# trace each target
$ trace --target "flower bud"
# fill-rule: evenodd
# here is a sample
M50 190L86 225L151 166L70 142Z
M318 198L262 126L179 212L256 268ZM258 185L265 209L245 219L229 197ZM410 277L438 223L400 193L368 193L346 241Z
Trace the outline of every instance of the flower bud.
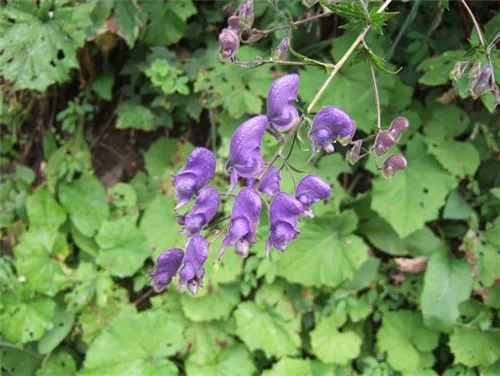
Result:
M295 123L299 118L298 112L294 105L298 95L299 77L296 73L282 76L274 81L269 90L267 101L267 116L270 123L270 126L276 135L280 135L279 131L285 131L291 129Z
M493 71L491 65L488 64L469 82L469 88L473 99L476 99L483 94L486 90L489 84L490 79Z
M254 0L246 0L245 4L241 4L239 7L239 19L240 27L244 30L248 30L252 28L254 20Z
M389 150L396 142L396 140L390 132L386 131L383 131L379 133L378 132L375 142L373 150L374 154L379 157L386 155Z
M396 154L391 156L386 159L383 165L383 173L384 177L389 178L393 177L397 171L406 169L407 167L407 162L404 156L400 154Z
M186 234L189 237L199 233L203 227L211 221L217 212L220 202L220 196L216 189L211 187L206 187L201 190L194 204L192 209L184 215L180 215L175 218L178 224L182 225L184 228L182 232Z
M239 36L237 32L231 28L224 28L220 34L218 39L221 46L221 49L219 54L221 59L226 60L234 58L238 49L240 45L240 40Z
M288 55L289 45L289 38L288 36L283 38L277 47L275 51L273 56L275 60L284 60L286 59Z
M402 133L406 131L409 127L409 120L403 117L397 117L397 118L393 120L389 128L389 132L396 140L397 141L399 140Z
M329 184L324 181L319 177L314 175L307 175L300 180L297 186L296 190L295 197L302 205L304 209L304 213L303 213L306 217L313 218L314 215L311 209L312 205L321 200L325 200L331 197L331 188Z
M453 69L450 73L450 78L452 81L456 81L458 80L462 77L463 73L462 68L462 63L459 61L457 61Z
M361 152L362 142L361 140L356 140L358 141L355 141L352 147L346 154L346 160L352 165L353 165L359 161Z
M179 277L178 290L181 291L183 286L186 285L191 294L195 295L202 284L205 273L204 264L208 257L208 245L205 239L200 235L195 235L190 238L186 249L186 253L182 268L179 273Z

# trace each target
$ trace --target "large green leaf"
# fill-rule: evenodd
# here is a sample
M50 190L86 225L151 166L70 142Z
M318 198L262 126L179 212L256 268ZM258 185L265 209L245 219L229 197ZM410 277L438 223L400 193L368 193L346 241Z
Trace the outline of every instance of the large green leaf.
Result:
M79 66L76 54L77 49L82 46L85 40L87 29L93 26L90 15L95 5L94 3L75 4L59 1L52 3L52 7L43 6L33 2L25 1L14 1L2 6L0 14L2 26L2 31L0 41L2 52L0 56L0 74L14 83L14 90L27 89L42 91L52 84L58 82L64 82L70 78L69 70Z
M266 306L259 306L252 302L248 301L238 305L238 307L234 314L237 324L237 328L236 332L238 335L252 351L259 349L263 351L268 356L275 356L279 357L297 354L300 343L300 338L298 334L300 330L300 318L298 317L286 320L276 312L273 308Z
M174 321L170 320L167 314L155 310L141 313L129 312L124 313L118 317L97 337L88 350L83 368L79 375L84 376L96 375L119 376L126 374L137 376L145 376L160 375L170 376L177 375L177 368L167 357L173 355L184 348L185 344L181 326Z
M102 222L108 218L109 212L109 207L106 198L106 193L104 188L100 181L93 175L87 175L67 185L62 185L59 189L59 199L67 211L71 220L77 229L84 235L88 237L92 237L100 227Z
M2 341L2 348L1 352L2 356L1 362L2 376L4 373L8 376L32 376L43 361L43 357L36 352L36 346L33 342L18 348L16 345Z
M357 226L357 218L353 211L348 211L330 219L324 218L316 218L307 222L301 229L301 234L289 246L284 254L279 257L277 274L292 282L300 283L309 286L319 286L326 285L334 287L353 277L362 264L368 257L368 248L362 239L352 234Z
M482 366L486 367L491 365L500 358L500 336L497 329L489 331L482 331L478 329L458 327L450 337L449 345L454 356L455 363L459 363L471 367L478 366Z
M446 84L450 79L450 74L457 61L463 60L464 56L464 51L445 51L442 55L426 59L418 66L418 70L425 72L419 79L420 83L430 86L437 86Z
M425 364L425 357L430 355L430 353L438 344L438 332L435 332L425 326L419 313L406 310L401 310L384 314L382 322L382 326L377 334L377 340L378 348L382 351L387 352L387 360L390 366L396 370L405 373L413 373L418 374Z
M433 254L427 266L424 283L424 288L421 298L421 305L422 311L426 325L432 328L444 331L448 331L452 329L455 322L459 315L458 305L463 301L469 298L472 290L472 277L470 269L465 261L457 259L446 250L442 250Z
M443 170L436 160L427 153L422 136L416 136L409 144L405 154L408 161L408 170L398 172L392 179L385 179L380 175L373 180L373 197L371 207L375 211L391 225L400 237L405 237L415 231L423 228L426 222L437 218L439 209L444 205L446 196L456 184L455 179Z
M65 351L58 351L50 356L44 363L41 368L37 370L35 376L55 376L57 375L72 376L76 374L76 363L70 353Z
M117 110L118 120L117 118L116 127L119 129L136 129L146 131L152 131L158 127L157 120L156 116L149 108L142 105L128 102L125 102L120 105Z
M53 318L52 328L46 332L44 336L40 340L38 344L38 350L40 354L46 354L52 352L64 339L68 334L73 326L74 320L75 319L74 314L70 313L66 311L66 307L62 305L57 305L54 313Z
M214 361L204 365L198 365L189 359L186 363L186 374L190 376L250 376L254 375L255 367L251 359L250 353L242 344L224 348Z
M312 375L311 365L309 359L304 359L290 358L281 358L278 362L274 364L271 370L264 370L261 376L297 376Z
M108 268L111 274L116 276L123 277L133 275L142 265L144 261L149 255L145 237L134 224L130 223L126 218L113 222L105 221L102 226L96 238L97 242L101 249L96 261L102 266Z

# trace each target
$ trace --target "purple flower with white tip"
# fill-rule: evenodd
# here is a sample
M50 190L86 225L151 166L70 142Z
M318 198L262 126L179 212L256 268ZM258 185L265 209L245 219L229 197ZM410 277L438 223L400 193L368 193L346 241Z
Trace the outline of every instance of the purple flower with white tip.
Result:
M177 174L172 176L173 185L175 189L175 196L178 201L175 210L185 206L196 193L211 180L215 172L216 164L216 159L213 153L208 149L201 147L197 147L190 154L184 167Z
M186 249L186 253L182 267L179 273L179 281L178 288L180 292L185 284L192 295L195 295L200 287L202 286L203 278L205 274L204 264L208 257L208 245L205 239L200 235L195 235L190 238Z
M389 131L382 131L377 134L374 145L373 150L374 154L379 157L382 156L386 155L391 147L396 144L396 140L393 136Z
M231 217L231 224L228 229L228 232L222 243L219 258L223 255L227 247L234 246L237 253L243 257L247 257L250 245L257 242L256 233L259 223L259 218L262 205L261 199L256 191L248 187L244 187L239 192L235 199Z
M318 112L313 120L312 129L310 134L312 141L312 157L315 153L318 146L328 153L332 153L334 150L334 143L337 141L343 145L347 145L351 140L356 130L356 126L353 120L342 110L334 106L328 106L323 108Z
M178 271L182 263L184 255L183 251L178 248L173 248L162 252L158 257L156 264L148 274L151 279L150 284L157 293L161 292L167 288L171 281Z
M240 45L240 39L238 33L234 30L230 28L224 28L219 35L218 39L221 46L219 55L221 59L226 60L234 58L238 49Z
M406 169L407 167L407 161L405 157L400 154L396 154L391 156L386 159L383 165L383 174L386 178L390 178L394 176L397 171Z
M304 213L303 205L295 198L284 192L281 192L273 198L270 208L270 235L266 244L266 256L268 257L273 246L280 251L285 251L288 244L300 234L297 225L300 215Z
M265 167L265 163L261 153L261 144L263 135L267 127L267 117L263 115L259 115L249 119L240 125L236 130L231 139L230 146L230 154L228 162L226 164L226 170L230 175L230 192L236 185L239 177L243 177L249 179L256 178L261 174Z
M269 91L267 99L267 116L269 120L271 129L280 140L283 140L279 132L291 129L296 121L299 119L299 114L293 103L297 100L297 96L299 81L299 76L296 74L288 74L276 79L273 83Z
M206 187L201 190L194 204L192 209L184 215L180 215L176 217L176 220L179 224L184 226L183 232L189 237L199 233L203 227L211 221L217 212L220 202L220 196L216 189L212 187Z
M296 190L295 197L302 205L304 209L304 215L313 219L314 215L310 207L317 202L321 200L325 200L331 197L331 189L330 185L323 181L320 177L313 175L307 175L301 179L297 186Z
M273 165L269 170L264 176L257 187L259 191L271 197L279 193L280 189L280 183L281 177L279 172ZM252 187L255 183L255 179L248 179L247 186Z
M400 138L402 133L404 133L409 127L409 122L407 118L399 116L401 117L398 117L392 121L389 128L389 132L395 139L397 142Z

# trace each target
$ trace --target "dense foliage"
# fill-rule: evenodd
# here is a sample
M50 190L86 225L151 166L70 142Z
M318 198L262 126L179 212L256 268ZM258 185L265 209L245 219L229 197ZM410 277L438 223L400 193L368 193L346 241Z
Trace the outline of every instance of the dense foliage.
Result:
M0 3L1 145L0 228L2 232L0 266L0 325L1 371L7 375L131 375L267 375L491 376L500 374L500 127L494 86L480 77L491 63L496 83L500 83L500 14L497 2L395 1L379 13L381 2L357 2L256 0L252 28L248 14L242 23L242 44L219 52L218 34L225 28L229 45L234 34L227 22L242 1L143 0L89 1L55 0L8 0ZM269 225L267 205L263 205L256 236L261 240L249 248L250 256L243 258L228 247L221 264L217 260L234 197L221 194L221 205L206 235L210 244L203 285L195 296L172 285L159 295L152 290L149 273L162 250L187 246L173 213L175 188L170 176L179 172L195 145L211 149L217 157L213 187L225 194L230 183L224 169L235 129L252 115L266 114L266 99L273 80L293 71L300 76L298 112L312 118L323 106L338 106L357 123L356 139L368 139L402 115L411 125L393 148L405 156L409 167L388 180L380 170L380 160L371 155L350 165L349 148L336 144L334 154L319 150L310 163L311 147L306 128L296 134L274 165L281 170L281 190L292 193L298 180L308 174L318 175L332 187L332 198L314 205L315 218L299 221L300 235L282 252L272 251L269 260L264 249ZM264 134L261 149L267 162L283 144L270 134ZM345 62L321 96L316 94L344 57ZM369 28L361 44L349 53L349 46ZM289 25L310 17L312 21Z

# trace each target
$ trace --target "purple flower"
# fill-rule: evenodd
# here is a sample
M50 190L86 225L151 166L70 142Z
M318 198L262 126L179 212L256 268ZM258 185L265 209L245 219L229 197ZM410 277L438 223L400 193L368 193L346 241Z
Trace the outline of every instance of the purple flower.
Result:
M395 139L397 142L400 138L402 133L404 133L409 127L409 123L408 119L405 118L400 116L393 120L389 128L389 132Z
M148 274L151 279L150 284L153 287L154 291L158 293L166 289L170 282L181 266L184 255L183 251L178 248L173 248L162 252L158 257L156 264Z
M257 178L264 169L265 165L261 152L261 146L262 138L267 126L267 118L263 115L258 115L247 120L238 127L232 137L230 144L230 156L226 166L226 170L230 175L230 192L236 185L239 177L243 177L248 179Z
M279 193L280 189L280 183L281 177L279 172L273 165L269 170L264 176L257 187L258 190L267 195L271 197ZM255 183L255 179L248 179L247 186L252 187Z
M220 196L216 189L210 187L206 187L201 190L195 202L193 207L189 212L184 215L176 216L176 220L179 224L184 226L183 232L189 237L199 233L202 228L211 221L217 212L220 202Z
M386 159L383 165L383 173L386 178L390 178L394 176L397 171L406 169L407 167L407 162L404 156L400 154L396 154L391 156Z
M231 223L227 234L222 243L219 258L223 255L227 247L234 245L236 252L243 257L247 257L250 244L257 243L256 232L259 225L259 218L262 205L260 196L252 188L244 187L239 192L235 199L231 217Z
M283 38L275 50L273 58L276 60L283 60L287 57L289 48L289 44L290 40L288 36Z
M314 215L310 209L312 205L321 200L325 200L331 197L331 187L319 177L314 175L307 175L301 179L297 186L296 190L295 197L302 205L304 210L304 215L313 219Z
M382 131L377 134L374 145L374 149L373 150L375 155L379 157L382 156L386 155L391 147L396 144L396 140L393 136L389 131Z
M302 204L295 198L284 192L281 192L273 198L270 208L270 235L266 244L266 255L268 258L272 247L284 252L287 246L294 238L300 234L297 225L299 217L304 211Z
M254 19L254 0L246 0L245 4L241 4L239 7L239 16L240 20L239 22L241 27L245 30L251 29L253 25Z
M480 73L470 81L469 86L470 91L473 99L476 99L485 92L487 88L493 71L491 65L487 64L480 72Z
M180 292L185 284L188 290L194 295L195 295L202 283L205 273L204 264L208 257L208 246L206 240L200 235L195 235L189 239L184 260L183 265L179 273L180 277L178 287Z
M358 140L356 141L355 141L352 147L346 154L346 159L350 164L354 165L361 158L360 154L363 141L359 140Z
M238 49L240 45L240 40L238 34L233 29L229 28L224 28L219 35L218 39L221 46L221 49L219 55L221 59L226 60L234 58Z
M279 132L289 130L299 118L298 112L293 103L297 100L297 95L299 80L299 76L296 74L287 74L275 80L270 88L267 100L267 116L269 120L271 129L280 140L283 140Z
M208 149L201 147L197 147L190 154L184 167L180 170L178 174L172 176L173 184L175 188L175 196L178 201L178 203L175 208L176 210L186 205L195 194L205 185L209 182L215 173L216 159L213 153Z
M351 140L356 130L356 126L353 120L342 110L334 106L328 106L321 109L314 118L311 132L312 146L312 154L311 159L315 154L317 146L321 147L328 153L332 153L334 150L334 143L337 141L343 145L347 145Z

